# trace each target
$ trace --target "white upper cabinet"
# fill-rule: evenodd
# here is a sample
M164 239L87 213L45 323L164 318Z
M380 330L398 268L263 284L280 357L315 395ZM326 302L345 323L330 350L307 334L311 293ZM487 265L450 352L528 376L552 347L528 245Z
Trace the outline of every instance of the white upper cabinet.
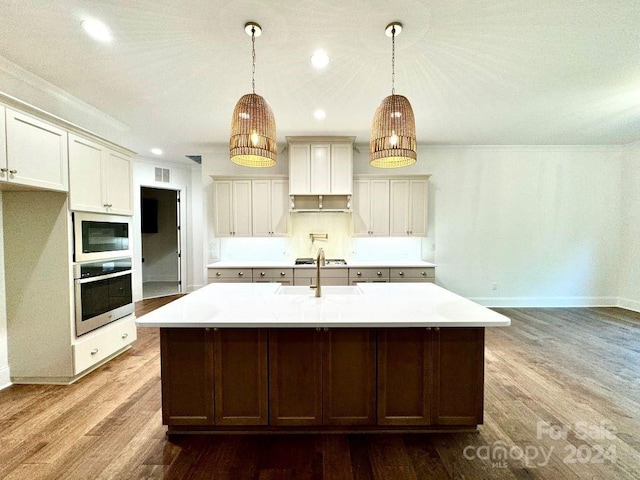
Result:
M0 180L17 184L51 190L68 191L67 131L26 114L7 108L2 107L3 125L1 131L3 138L6 131L6 144L0 157Z
M354 233L355 236L389 236L389 180L385 179L359 179L354 181L353 194L353 199L354 207L353 211Z
M426 236L427 232L427 221L428 181L425 179L390 179L390 236Z
M351 195L353 183L353 137L288 137L289 145L289 194L294 195Z
M240 236L251 236L252 232L252 185L251 180L218 180L214 182L214 188L215 192L214 197L215 204L214 209L215 229L217 236L221 237Z
M252 223L253 227L252 232L253 236L287 236L288 208L288 182L285 180L279 180L261 179L259 180L252 180Z
M69 152L70 206L72 210L128 215L133 215L133 192L131 159L127 156L114 151L97 143L73 134L69 134Z

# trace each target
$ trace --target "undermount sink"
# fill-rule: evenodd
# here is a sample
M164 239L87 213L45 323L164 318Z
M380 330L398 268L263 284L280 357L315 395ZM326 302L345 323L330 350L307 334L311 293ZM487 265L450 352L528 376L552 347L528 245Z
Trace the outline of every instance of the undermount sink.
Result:
M362 291L356 286L339 286L329 285L327 286L321 286L321 292L322 296L329 295L361 295ZM315 290L310 288L309 286L280 286L275 293L277 295L307 295L315 296Z

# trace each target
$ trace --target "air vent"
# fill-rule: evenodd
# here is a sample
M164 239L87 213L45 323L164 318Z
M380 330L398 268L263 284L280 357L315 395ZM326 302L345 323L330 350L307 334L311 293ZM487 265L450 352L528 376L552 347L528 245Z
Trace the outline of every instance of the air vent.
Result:
M157 182L170 183L170 170L165 168L155 167L155 181Z
M199 155L186 155L186 157L195 162L198 164L201 164L202 162L202 157Z

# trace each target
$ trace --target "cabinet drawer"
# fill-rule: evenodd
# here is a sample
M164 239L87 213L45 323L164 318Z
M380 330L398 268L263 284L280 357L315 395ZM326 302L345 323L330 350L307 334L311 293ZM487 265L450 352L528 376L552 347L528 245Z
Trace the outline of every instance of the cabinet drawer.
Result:
M129 345L136 340L137 336L135 321L135 317L132 315L121 320L115 322L87 335L79 340L73 346L74 374L78 374L107 358L119 350Z
M349 268L349 282L356 282L360 281L364 282L381 281L381 282L390 280L389 279L390 272L389 268Z
M275 282L284 281L289 281L289 282L293 280L293 268L286 268L282 269L272 268L259 269L253 268L253 282L266 281L271 281Z
M208 271L208 280L231 281L236 281L240 280L250 282L252 281L252 268L239 269L225 268L216 269L210 268Z
M322 267L321 272L321 278L341 278L348 279L348 268L342 268ZM316 268L296 268L294 271L294 278L296 279L311 278L315 279L316 275Z
M431 267L420 268L414 267L408 268L390 268L390 278L392 282L400 280L411 281L433 281L435 277L435 269Z

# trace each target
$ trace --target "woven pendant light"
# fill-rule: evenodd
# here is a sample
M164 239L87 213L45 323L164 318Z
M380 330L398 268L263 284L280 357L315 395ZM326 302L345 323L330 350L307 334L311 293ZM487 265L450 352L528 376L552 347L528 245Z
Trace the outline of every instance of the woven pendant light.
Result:
M370 142L370 165L381 168L395 168L411 165L417 161L417 147L414 115L411 105L406 97L395 94L395 36L401 32L403 26L399 23L395 22L388 25L384 31L392 38L392 94L384 99L375 112L372 124Z
M275 119L271 109L263 97L255 93L255 37L261 35L261 28L257 23L249 22L245 25L245 32L252 37L252 93L242 96L235 106L232 118L230 141L230 158L233 163L248 167L270 167L276 164L277 154Z

